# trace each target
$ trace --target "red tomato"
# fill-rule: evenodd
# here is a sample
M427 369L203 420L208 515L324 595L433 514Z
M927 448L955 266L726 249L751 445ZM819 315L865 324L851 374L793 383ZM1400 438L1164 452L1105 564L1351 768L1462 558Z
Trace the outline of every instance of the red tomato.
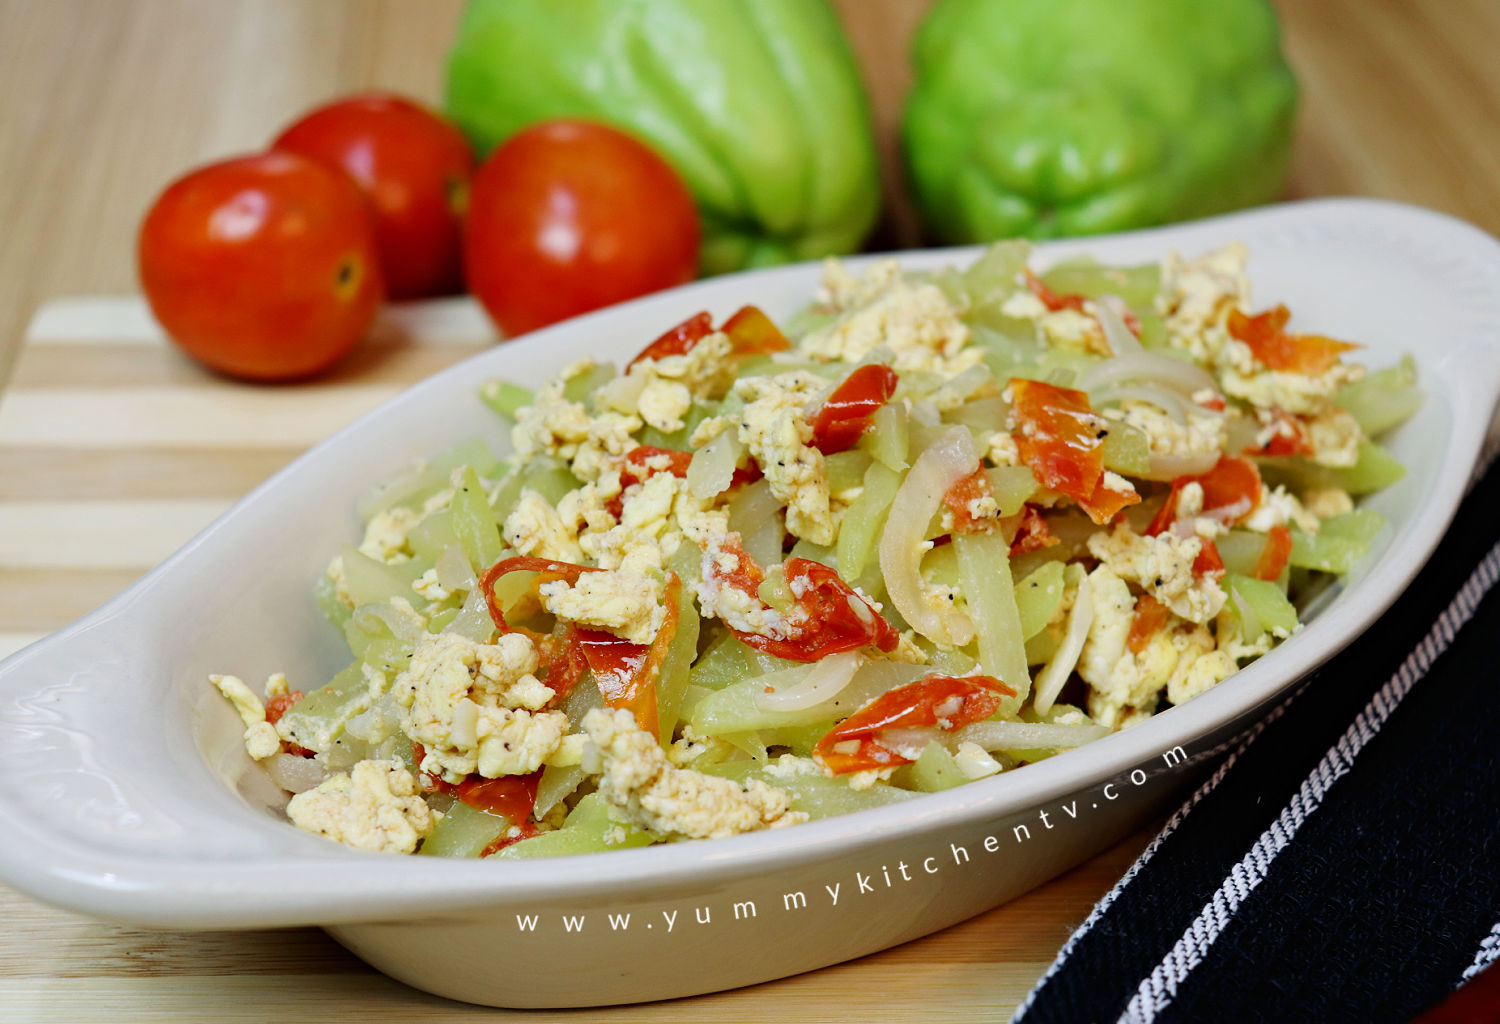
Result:
M1019 454L1042 485L1073 498L1097 525L1108 523L1123 507L1141 501L1137 493L1113 490L1105 486L1102 445L1106 433L1105 420L1092 411L1087 393L1033 380L1014 377L1009 384L1013 400L1013 411L1018 427L1016 438Z
M1219 578L1225 574L1225 565L1214 541L1209 538L1201 538L1201 545L1200 550L1193 563L1193 572L1198 575L1212 575Z
M838 386L820 408L813 422L813 445L825 454L833 454L850 449L873 424L874 415L894 394L899 381L896 372L885 364L877 363L858 367Z
M1010 555L1014 557L1058 544L1061 540L1052 534L1046 520L1034 505L1026 504L1010 548Z
M456 292L462 289L461 254L462 225L475 158L462 132L434 112L398 96L374 93L351 97L316 109L283 131L273 144L275 150L294 152L345 172L360 186L372 208L381 270L388 294L394 300Z
M506 817L513 823L520 824L528 821L534 809L537 788L543 770L539 769L527 775L508 775L491 779L476 775L470 775L455 787L457 798L470 806Z
M830 655L873 645L885 653L896 649L900 639L896 629L830 567L804 558L790 558L783 563L786 580L801 613L788 623L787 635L781 638L731 629L742 642L760 651L788 660L811 662ZM762 569L740 544L737 534L731 534L720 549L737 557L736 569L727 573L714 566L710 567L720 585L736 589L758 599L758 588L765 577Z
M515 335L601 307L689 281L696 273L700 227L691 194L670 166L646 146L616 129L585 121L562 120L539 123L516 134L491 153L474 178L466 227L464 266L469 287L504 333Z
M609 708L630 710L641 730L654 734L659 731L659 724L656 687L666 655L677 629L679 596L681 584L675 573L668 573L665 603L666 617L650 645L635 644L603 631L578 630L585 657L605 703Z
M662 359L687 353L699 342L713 333L712 319L708 311L702 311L669 329L648 345L627 364L626 370L645 359Z
M505 817L515 824L525 826L533 814L542 768L526 775L509 775L492 778L471 774L458 783L448 783L441 776L419 771L419 781L425 792L442 792L453 796L472 807ZM421 744L413 743L413 763L420 767L427 751Z
M954 517L953 534L971 534L990 532L997 522L992 518L976 518L971 510L972 503L983 498L993 498L994 494L992 485L981 467L953 484L943 496L943 502Z
M1225 455L1207 473L1196 476L1183 476L1173 481L1167 498L1148 526L1147 535L1154 536L1172 528L1178 518L1177 509L1181 494L1188 484L1198 483L1203 491L1203 503L1198 515L1214 519L1226 526L1233 526L1247 518L1259 503L1262 486L1259 471L1254 462L1244 457Z
M880 742L881 731L896 728L939 728L948 732L989 718L1000 708L1002 696L1016 696L1016 690L991 676L951 677L934 674L884 693L835 726L814 746L814 757L836 774L908 764L911 760Z
M626 454L624 466L621 471L621 481L626 486L635 483L642 483L657 472L667 472L679 478L685 478L692 459L692 453L646 445L637 445Z
M479 586L487 601L492 619L500 632L522 631L538 642L548 669L546 684L562 695L571 691L585 665L592 671L607 706L630 710L643 730L656 733L658 720L654 686L677 626L677 606L681 583L675 573L668 573L664 621L650 645L633 644L606 632L584 629L569 625L560 636L538 638L536 634L508 625L493 591L497 580L513 571L538 572L540 581L563 579L574 585L584 573L603 571L597 568L529 556L519 556L501 560L480 575Z
M1278 407L1272 407L1266 413L1275 428L1267 443L1259 449L1248 450L1249 454L1272 456L1310 456L1315 452L1305 425L1296 416Z
M1253 571L1254 577L1268 581L1276 581L1286 566L1292 551L1293 541L1291 531L1287 526L1279 524L1270 528L1265 545Z
M305 697L305 693L301 691L291 691L272 698L265 703L264 714L265 720L273 725L277 723L283 715Z
M1226 325L1232 336L1248 345L1255 357L1271 369L1313 375L1322 374L1338 362L1343 353L1358 348L1357 344L1340 341L1321 336L1287 334L1284 328L1291 315L1285 306L1279 306L1250 318L1238 310L1231 311Z
M1066 309L1081 313L1085 312L1086 296L1079 294L1059 295L1053 291L1027 267L1024 272L1026 285L1035 297L1044 304L1049 311L1054 312ZM1137 336L1141 335L1139 318L1129 309L1125 309L1121 318L1129 330Z
M733 357L741 357L790 350L790 342L769 317L757 307L748 304L737 311L719 328L730 339ZM710 314L704 310L671 328L648 345L627 364L626 370L645 359L661 359L686 353L714 332Z
M1133 653L1138 655L1144 650L1152 637L1167 624L1168 616L1167 607L1150 594L1141 594L1137 601L1130 628L1127 637L1127 648Z
M730 339L734 353L739 356L763 354L789 350L791 346L790 342L770 318L756 306L746 305L738 310L720 327Z
M302 377L326 368L350 351L369 327L383 294L368 207L348 177L292 153L270 153L226 161L195 170L167 188L147 213L137 242L141 283L156 318L179 347L212 368L234 376L268 380Z

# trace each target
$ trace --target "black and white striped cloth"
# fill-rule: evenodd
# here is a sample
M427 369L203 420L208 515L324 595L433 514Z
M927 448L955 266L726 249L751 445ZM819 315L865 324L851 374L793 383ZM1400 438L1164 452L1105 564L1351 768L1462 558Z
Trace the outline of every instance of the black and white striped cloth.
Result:
M1307 684L1222 761L1082 924L1012 1019L1027 1024L1067 1024L1211 1021L1408 1021L1500 957L1500 590L1500 467L1475 484L1439 548L1407 591L1372 629L1308 680Z

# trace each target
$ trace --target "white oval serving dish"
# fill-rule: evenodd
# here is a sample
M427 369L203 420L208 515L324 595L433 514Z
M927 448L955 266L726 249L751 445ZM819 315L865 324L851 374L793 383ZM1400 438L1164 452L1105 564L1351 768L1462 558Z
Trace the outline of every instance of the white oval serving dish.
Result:
M485 352L423 382L318 446L257 489L137 584L90 615L0 664L0 879L40 898L97 917L154 926L210 929L320 924L374 966L417 987L462 1000L505 1006L577 1006L659 999L747 985L850 959L941 929L1022 893L1120 838L1191 777L1201 763L1269 711L1308 672L1349 643L1387 607L1429 555L1466 487L1500 387L1500 244L1475 228L1428 211L1364 199L1291 204L1163 229L1042 245L1038 263L1085 251L1109 262L1139 262L1245 240L1257 307L1288 303L1298 329L1362 341L1372 367L1413 351L1429 398L1418 415L1387 439L1409 475L1370 503L1392 521L1365 562L1300 634L1218 687L1133 729L1014 772L907 803L770 833L555 860L500 863L366 855L298 831L280 820L281 797L242 752L239 721L204 678L214 670L256 678L283 669L297 686L317 686L348 657L313 605L310 586L338 545L356 534L355 497L403 463L476 435L505 446L504 430L473 396L479 381L496 375L533 383L581 355L626 358L664 328L705 307L718 319L748 301L781 318L808 300L821 273L816 264L764 270L697 283L559 325ZM968 261L978 249L901 253L915 269Z

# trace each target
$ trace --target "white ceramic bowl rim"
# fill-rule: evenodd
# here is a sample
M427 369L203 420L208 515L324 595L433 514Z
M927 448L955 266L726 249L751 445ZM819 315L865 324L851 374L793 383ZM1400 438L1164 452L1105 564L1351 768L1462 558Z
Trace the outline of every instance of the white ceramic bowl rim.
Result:
M1449 444L1439 453L1429 497L1347 598L1326 609L1313 625L1224 684L1135 728L1021 770L909 802L769 833L588 856L501 864L360 854L296 831L247 806L208 773L194 746L182 737L163 737L183 778L133 779L140 786L189 784L201 808L185 812L200 828L255 818L275 855L207 856L189 834L169 848L141 854L102 829L88 843L66 833L14 794L38 781L38 766L0 762L0 877L44 899L96 915L144 923L204 927L321 923L439 914L491 901L540 903L555 897L595 897L649 888L688 873L708 886L761 868L826 862L865 839L897 831L934 836L959 823L1002 818L1157 761L1163 752L1268 704L1375 620L1424 563L1451 518L1479 451L1500 382L1500 319L1491 296L1500 295L1500 245L1478 229L1438 213L1381 201L1346 199L1296 203L1165 228L1040 246L1043 259L1091 250L1113 260L1117 251L1197 251L1239 237L1255 238L1332 230L1361 230L1433 241L1422 256L1464 275L1465 294L1473 296L1469 334L1424 371L1455 412ZM47 714L48 688L67 686L65 667L104 649L150 614L154 594L164 580L192 565L200 549L233 524L243 509L272 499L287 482L350 450L367 427L432 391L491 376L516 352L542 349L562 337L604 330L622 310L651 311L665 325L709 303L708 295L728 289L752 302L759 287L788 275L808 275L807 267L774 268L690 285L534 333L438 373L341 431L283 469L130 589L72 625L0 664L0 746L49 730L78 734L53 748L64 763L46 766L60 801L68 798L64 775L92 773L86 730ZM978 248L894 254L917 269L966 262ZM211 809L201 802L205 781L223 795ZM124 817L131 813L128 793L118 790Z

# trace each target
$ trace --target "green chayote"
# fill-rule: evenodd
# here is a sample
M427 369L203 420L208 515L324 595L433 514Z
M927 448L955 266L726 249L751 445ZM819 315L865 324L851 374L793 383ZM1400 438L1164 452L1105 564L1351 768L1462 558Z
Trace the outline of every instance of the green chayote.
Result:
M920 30L915 49L916 82L903 117L903 145L914 194L929 226L942 241L965 242L1017 236L1046 237L1104 232L1201 216L1274 199L1286 170L1297 86L1280 50L1275 14L1262 0L939 0Z
M554 117L587 117L614 124L648 143L677 169L696 197L703 222L702 270L711 273L857 250L880 206L878 174L867 99L840 23L826 0L470 0L448 66L446 111L464 128L482 155L523 126Z

